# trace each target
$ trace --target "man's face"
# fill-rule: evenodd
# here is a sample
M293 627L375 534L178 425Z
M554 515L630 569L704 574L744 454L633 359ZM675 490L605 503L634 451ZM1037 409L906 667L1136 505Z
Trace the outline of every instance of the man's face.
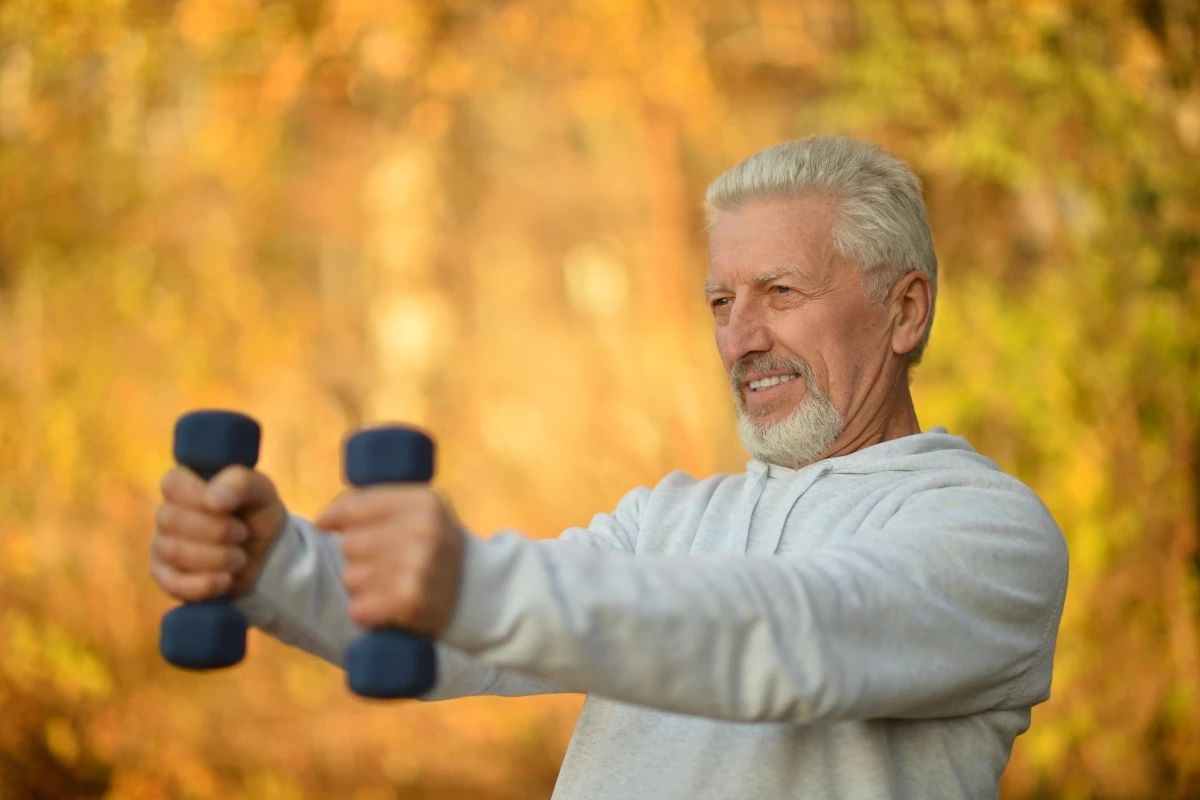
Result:
M834 206L828 198L813 196L753 201L733 211L723 212L711 232L707 294L714 319L718 350L735 395L743 439L753 456L792 467L812 462L828 452L838 438L860 413L872 413L890 345L886 307L868 298L857 266L841 260L834 251L831 230Z

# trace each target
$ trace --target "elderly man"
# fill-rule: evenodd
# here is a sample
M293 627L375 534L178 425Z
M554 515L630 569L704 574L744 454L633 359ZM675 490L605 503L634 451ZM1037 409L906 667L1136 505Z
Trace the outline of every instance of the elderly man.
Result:
M753 457L745 473L696 478L673 472L652 489L636 488L613 511L547 542L507 533L482 540L464 531L435 492L425 487L378 487L345 492L313 523L288 514L267 477L231 467L206 484L182 468L165 475L151 572L169 595L189 601L233 591L254 625L337 664L360 626L397 625L437 637L441 674L429 698L564 691L588 694L554 794L562 798L994 798L1014 739L1030 725L1030 707L1048 697L1053 652L1066 584L1066 549L1054 520L1032 492L943 428L921 431L909 389L909 371L927 343L936 292L936 261L917 180L903 163L872 145L841 138L819 137L777 145L753 156L712 183L707 196L711 233L707 287L720 357L731 382L742 440Z

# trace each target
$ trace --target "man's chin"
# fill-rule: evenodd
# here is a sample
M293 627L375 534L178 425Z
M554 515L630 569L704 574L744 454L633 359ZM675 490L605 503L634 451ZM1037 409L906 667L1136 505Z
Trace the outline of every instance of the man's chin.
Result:
M844 428L844 420L831 404L818 402L814 404L805 404L784 416L778 412L754 413L740 406L738 410L738 425L740 437L744 447L753 457L765 463L796 469L819 460L831 447Z
M790 415L779 411L769 412L749 413L742 415L746 422L752 426L757 431L763 434L767 434L782 424L786 423Z
M757 429L764 433L778 425L787 422L797 411L796 406L775 405L751 408L742 403L737 407L739 418L751 424Z

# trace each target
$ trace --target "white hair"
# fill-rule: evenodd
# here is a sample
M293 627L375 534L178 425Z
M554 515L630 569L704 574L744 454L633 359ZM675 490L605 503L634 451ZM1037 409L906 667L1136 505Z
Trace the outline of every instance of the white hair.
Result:
M870 298L883 303L896 282L907 273L919 270L929 278L934 305L937 291L937 262L920 187L920 181L904 162L871 143L844 137L818 136L780 143L756 153L718 177L707 188L705 207L710 227L722 212L733 210L750 201L817 194L828 197L836 203L832 234L835 251L841 258L858 265ZM934 312L931 303L929 324L919 344L907 355L911 364L920 360L928 340Z

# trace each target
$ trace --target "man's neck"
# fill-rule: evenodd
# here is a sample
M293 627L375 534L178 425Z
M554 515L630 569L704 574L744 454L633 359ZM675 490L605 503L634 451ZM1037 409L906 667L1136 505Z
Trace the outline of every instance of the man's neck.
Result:
M886 400L872 413L859 415L847 421L846 427L823 458L829 458L848 454L887 441L922 432L909 387L907 367L896 376Z

